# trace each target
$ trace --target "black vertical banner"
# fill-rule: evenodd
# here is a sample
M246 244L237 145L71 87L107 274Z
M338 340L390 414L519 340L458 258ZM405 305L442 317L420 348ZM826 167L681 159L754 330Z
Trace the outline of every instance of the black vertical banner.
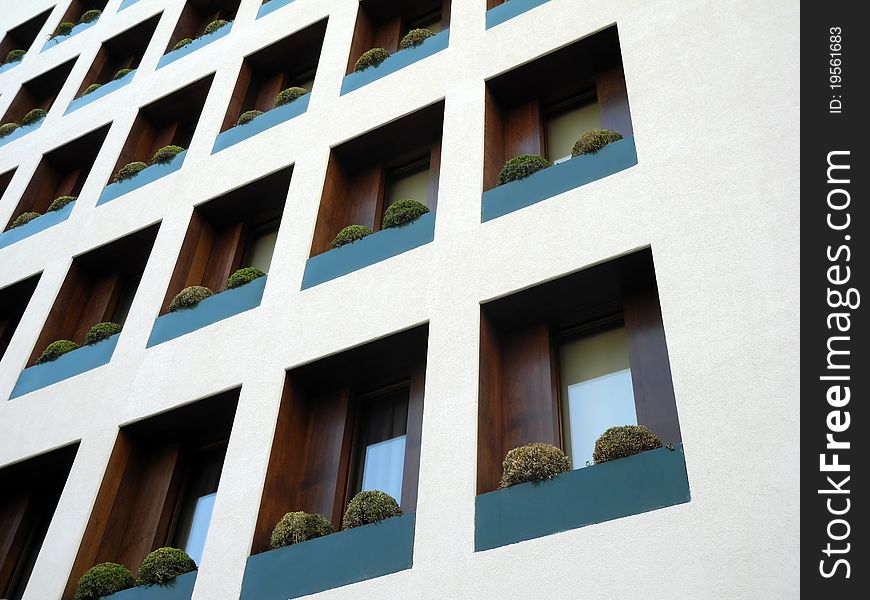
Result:
M870 417L868 413L870 370L868 355L870 292L867 283L870 266L870 209L870 163L868 159L870 144L870 98L867 85L870 74L870 23L858 15L868 8L862 2L832 1L801 3L801 378L801 589L805 598L847 599L868 597L870 535L867 531L868 477L867 461L870 454Z

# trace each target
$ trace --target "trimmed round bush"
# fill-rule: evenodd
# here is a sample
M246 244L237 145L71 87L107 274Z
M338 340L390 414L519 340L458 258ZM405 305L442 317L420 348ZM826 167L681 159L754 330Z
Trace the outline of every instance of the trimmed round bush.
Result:
M26 55L27 51L22 49L15 49L8 52L8 53L5 59L5 64L21 61L25 55Z
M561 449L549 444L539 443L533 443L512 449L507 453L503 462L503 475L501 479L500 486L504 488L524 483L548 480L570 470L570 461Z
M170 582L180 575L196 570L197 566L191 557L184 550L168 547L164 547L153 551L145 557L139 569L139 580L141 584L164 584Z
M236 126L239 126L247 124L254 120L257 117L263 114L263 112L258 110L250 110L241 114L236 122Z
M498 175L498 184L500 185L525 178L543 169L550 167L551 163L544 158L538 155L521 155L508 160Z
M426 39L435 35L435 33L430 30L423 28L411 29L400 41L399 48L401 51L409 48L415 47L423 43Z
M122 328L119 324L111 322L101 322L92 326L85 336L85 345L93 345L121 332Z
M379 65L390 56L390 52L383 48L374 48L367 51L360 56L356 62L354 68L354 72L362 71L371 67L375 67Z
M331 534L333 530L331 523L326 517L320 514L299 511L286 513L275 526L271 535L270 546L274 549L302 542Z
M183 38L183 39L176 43L172 50L176 50L188 45L194 41L192 38Z
M11 122L0 125L0 138L6 137L12 133L19 128L19 124L14 122Z
M61 209L76 200L76 197L72 196L61 196L52 201L48 208L46 212L53 212Z
M592 154L597 152L605 146L613 142L623 139L623 136L618 132L610 130L600 129L592 129L582 134L573 147L572 152L572 157L588 154Z
M68 340L58 340L49 344L37 359L35 364L43 364L54 360L67 353L79 348L79 345L72 341Z
M21 120L21 125L23 126L31 124L36 122L44 118L47 114L47 110L39 108L32 110L25 115Z
M157 150L157 151L152 158L151 164L164 164L169 162L178 154L184 151L184 148L176 145L169 145Z
M25 212L17 217L15 220L13 220L9 227L10 230L21 226L26 224L40 216L40 213L34 212Z
M229 24L227 20L218 19L208 24L205 28L202 35L208 35L212 33Z
M75 26L75 23L69 22L61 22L58 26L52 36L53 37L60 37L68 35Z
M141 171L148 167L147 163L136 161L126 165L119 170L114 179L115 183L132 178Z
M663 445L659 438L649 429L642 425L628 425L608 428L596 441L593 452L593 459L596 464L627 457L650 450L661 448Z
M88 95L89 94L97 90L102 87L102 84L98 83L94 83L86 88L82 94L82 96Z
M97 20L101 16L102 11L98 9L93 9L87 11L82 14L79 20L79 23L89 23Z
M391 496L381 491L374 490L359 492L349 503L343 518L342 527L347 529L379 522L389 518L403 515L402 511L395 499Z
M251 267L245 267L234 272L227 280L226 289L234 289L266 275L267 274L258 269Z
M168 308L169 313L194 306L203 300L215 294L212 290L203 286L191 286L183 290L173 298Z
M79 579L74 598L76 600L98 600L102 597L134 587L136 582L132 574L127 568L120 564L107 562L93 566Z
M306 88L298 87L290 87L278 93L275 100L275 108L289 103L304 95L308 94L310 92Z
M122 78L133 71L133 69L127 68L126 68L118 70L113 77L113 80L118 80Z
M399 226L415 220L424 214L430 212L428 207L418 201L410 199L400 200L390 205L384 213L382 224L384 228L390 228Z
M348 244L352 243L372 234L372 230L367 227L360 225L350 225L341 230L331 243L331 248L335 249Z

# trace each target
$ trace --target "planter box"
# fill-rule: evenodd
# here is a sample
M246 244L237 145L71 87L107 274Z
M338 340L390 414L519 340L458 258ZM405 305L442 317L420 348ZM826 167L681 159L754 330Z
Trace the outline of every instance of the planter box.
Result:
M108 363L112 356L120 334L116 334L100 342L67 353L50 362L30 367L22 372L9 398L15 398L88 371Z
M50 227L66 220L72 212L75 202L75 200L61 209L56 211L49 212L33 220L26 224L4 232L0 233L0 249L40 232Z
M0 74L1 74L13 68L18 65L22 62L23 58L21 60L15 61L11 63L0 64Z
M42 51L45 51L88 29L96 24L99 20L99 17L92 22L76 24L68 34L49 39L43 46Z
M526 178L508 183L484 192L482 196L482 223L491 220L586 184L626 169L637 164L636 151L633 138L629 137L607 145L595 154L579 156L537 172Z
M140 586L106 596L101 600L188 600L191 598L194 586L196 580L197 572L193 571L179 576L173 581L165 585L150 585Z
M302 289L309 288L387 259L433 241L434 237L435 213L430 212L403 226L381 230L360 240L309 258L306 264L303 278Z
M662 448L622 459L575 470L544 482L523 484L477 496L475 522L475 551L482 551L614 519L688 502L690 495L682 444L676 444L673 450Z
M293 2L293 0L273 0L261 5L257 13L256 20L271 13Z
M186 56L211 43L227 35L232 30L233 22L231 22L209 35L204 35L192 41L191 43L176 50L173 50L162 56L158 63L157 69L161 68Z
M134 4L138 2L140 0L123 0L123 1L119 7L118 10L119 11L123 10Z
M252 556L247 560L240 600L287 600L409 569L412 565L415 521L415 514L411 513L377 523L340 532Z
M399 51L390 56L378 66L368 68L362 71L349 74L344 77L340 93L342 95L348 93L438 52L448 47L449 39L449 29L445 29L436 35L426 39L423 43L415 47Z
M234 127L218 135L212 150L212 155L234 145L281 123L285 122L306 112L308 106L310 93L287 104L272 109L257 117L252 121L246 124Z
M81 96L72 100L64 114L68 114L109 94L118 89L123 87L132 81L136 71L134 70L120 79L110 81L91 93Z
M489 29L510 19L547 2L549 0L511 0L486 11L486 29Z
M165 314L157 318L154 325L146 347L151 347L176 338L240 313L260 306L267 278L263 276L240 287L224 291L206 299L192 307Z
M186 151L183 151L172 158L168 163L162 164L154 164L141 171L133 177L120 182L110 184L105 187L96 204L98 206L113 200L123 195L155 181L178 170L182 167Z
M20 127L7 136L0 138L0 146L7 144L39 128L44 120L44 116L43 118L31 124Z

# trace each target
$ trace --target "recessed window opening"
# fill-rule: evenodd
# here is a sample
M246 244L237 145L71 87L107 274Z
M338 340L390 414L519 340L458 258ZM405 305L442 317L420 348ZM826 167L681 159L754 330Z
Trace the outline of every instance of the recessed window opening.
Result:
M429 174L430 158L426 156L402 167L390 171L387 175L387 182L384 203L384 211L398 200L412 199L429 206L430 172Z
M354 483L351 497L360 491L377 490L391 494L401 505L410 385L406 382L396 386L361 397L361 415L358 434Z

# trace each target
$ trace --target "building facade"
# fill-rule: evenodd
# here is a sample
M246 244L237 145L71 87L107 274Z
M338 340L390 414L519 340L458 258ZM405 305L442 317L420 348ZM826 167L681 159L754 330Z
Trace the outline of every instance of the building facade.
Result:
M794 3L499 0L0 0L0 247L0 598L38 600L73 598L78 578L94 564L116 561L133 571L155 547L183 547L199 566L169 587L138 588L141 598L260 599L312 596L325 599L546 598L793 598L798 596L798 114L798 8ZM500 488L506 452L536 441L562 447L573 469L551 481ZM646 424L668 447L594 465L593 442L608 426ZM374 525L340 531L346 505L358 491L389 491L405 514ZM271 529L290 510L322 513L337 533L271 551ZM616 131L622 138L573 157L579 135L592 128ZM551 166L514 181L503 165L519 155L540 156ZM393 204L410 198L427 207L423 216L392 227ZM177 311L178 295L191 286L208 287L214 295ZM339 248L335 240L351 224L373 232ZM268 274L238 285L229 276L245 266ZM366 69L356 64L373 47L391 54ZM434 33L417 45L400 41L417 28ZM122 325L94 338L90 327L103 321Z

